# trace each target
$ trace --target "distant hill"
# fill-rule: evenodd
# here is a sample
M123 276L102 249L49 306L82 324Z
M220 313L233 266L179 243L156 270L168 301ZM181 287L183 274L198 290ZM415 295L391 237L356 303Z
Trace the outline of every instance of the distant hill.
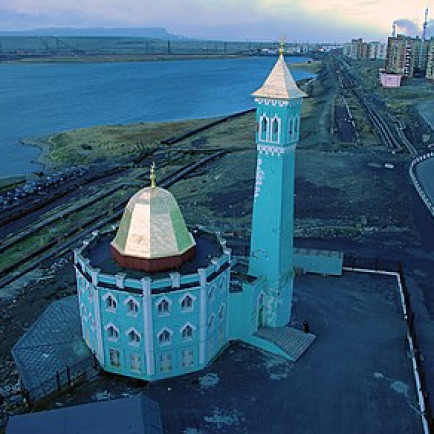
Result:
M68 37L139 37L160 39L167 40L187 39L180 36L168 33L165 28L161 27L137 28L76 28L61 27L57 28L43 28L30 30L14 31L0 31L0 36L45 36Z

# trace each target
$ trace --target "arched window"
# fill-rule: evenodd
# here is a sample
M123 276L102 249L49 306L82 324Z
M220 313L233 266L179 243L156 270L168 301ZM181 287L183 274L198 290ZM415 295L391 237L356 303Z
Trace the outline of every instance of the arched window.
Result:
M127 309L128 314L133 316L138 314L139 306L139 304L133 298L129 298L126 303Z
M169 345L171 342L171 334L169 330L168 329L164 329L159 335L158 337L160 345Z
M193 327L190 325L186 325L181 331L182 339L185 341L189 341L193 339Z
M293 130L294 126L293 123L293 119L291 119L293 118L289 119L288 126L288 130L289 138L292 139Z
M225 306L226 305L222 304L219 309L218 316L220 320L223 320L225 312Z
M277 118L274 118L272 122L272 141L274 142L278 142L279 140L279 122Z
M260 136L261 140L267 140L268 126L268 119L264 116L261 121Z
M140 334L134 329L130 329L127 333L128 338L131 345L138 345L140 342Z
M208 320L208 325L209 329L212 329L214 325L214 323L215 315L213 314L212 313Z
M294 119L294 132L297 134L299 130L299 126L300 118L299 119L298 117Z
M119 337L119 331L113 324L109 324L106 328L107 335L109 340L113 341L117 341Z
M214 297L215 291L213 284L208 290L208 296L209 302L213 302L214 301Z
M193 309L193 299L190 295L186 295L181 301L181 307L182 311L187 312L192 311Z
M111 311L115 311L117 306L117 302L115 298L110 294L106 297L105 302L106 306L106 310Z
M170 312L170 304L168 299L164 298L157 303L157 307L158 315L168 315Z

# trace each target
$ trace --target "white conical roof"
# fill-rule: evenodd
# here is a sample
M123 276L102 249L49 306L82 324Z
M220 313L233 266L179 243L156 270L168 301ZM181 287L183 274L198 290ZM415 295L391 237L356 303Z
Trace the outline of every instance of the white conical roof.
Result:
M252 95L259 98L280 99L288 100L293 99L302 98L307 96L304 92L299 89L286 64L283 54L281 54L274 67L265 81L261 88L255 91Z

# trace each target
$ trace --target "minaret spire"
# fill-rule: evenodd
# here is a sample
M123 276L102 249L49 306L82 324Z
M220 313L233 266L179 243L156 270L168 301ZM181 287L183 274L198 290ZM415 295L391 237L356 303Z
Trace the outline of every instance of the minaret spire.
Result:
M156 186L156 182L155 167L155 162L153 162L150 168L150 174L151 188L155 188Z

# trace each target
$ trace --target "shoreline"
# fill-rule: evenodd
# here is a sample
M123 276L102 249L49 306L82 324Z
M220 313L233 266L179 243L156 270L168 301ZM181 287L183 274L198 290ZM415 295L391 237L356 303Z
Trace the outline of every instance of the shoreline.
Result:
M22 175L25 176L30 176L38 172L48 172L53 171L66 166L62 162L57 163L52 159L53 149L53 144L49 142L54 138L63 135L73 134L80 131L87 131L91 136L93 132L106 128L132 129L142 126L145 128L154 128L155 125L162 126L177 126L181 127L181 124L191 124L193 130L195 123L204 121L211 122L219 118L228 116L235 113L224 114L207 118L182 119L153 122L144 122L142 121L129 123L121 125L115 124L99 124L94 126L83 128L76 128L58 132L47 135L24 137L19 140L21 145L37 148L40 151L34 162L41 166L40 170L36 170ZM303 88L316 79L316 74L320 68L322 63L321 61L313 61L309 63L306 62L292 63L288 65L295 70L301 70L314 75L297 80L298 85ZM92 158L89 158L89 162L80 164L93 164ZM0 176L0 180L8 178L8 176L4 177ZM79 148L76 152L80 152Z

